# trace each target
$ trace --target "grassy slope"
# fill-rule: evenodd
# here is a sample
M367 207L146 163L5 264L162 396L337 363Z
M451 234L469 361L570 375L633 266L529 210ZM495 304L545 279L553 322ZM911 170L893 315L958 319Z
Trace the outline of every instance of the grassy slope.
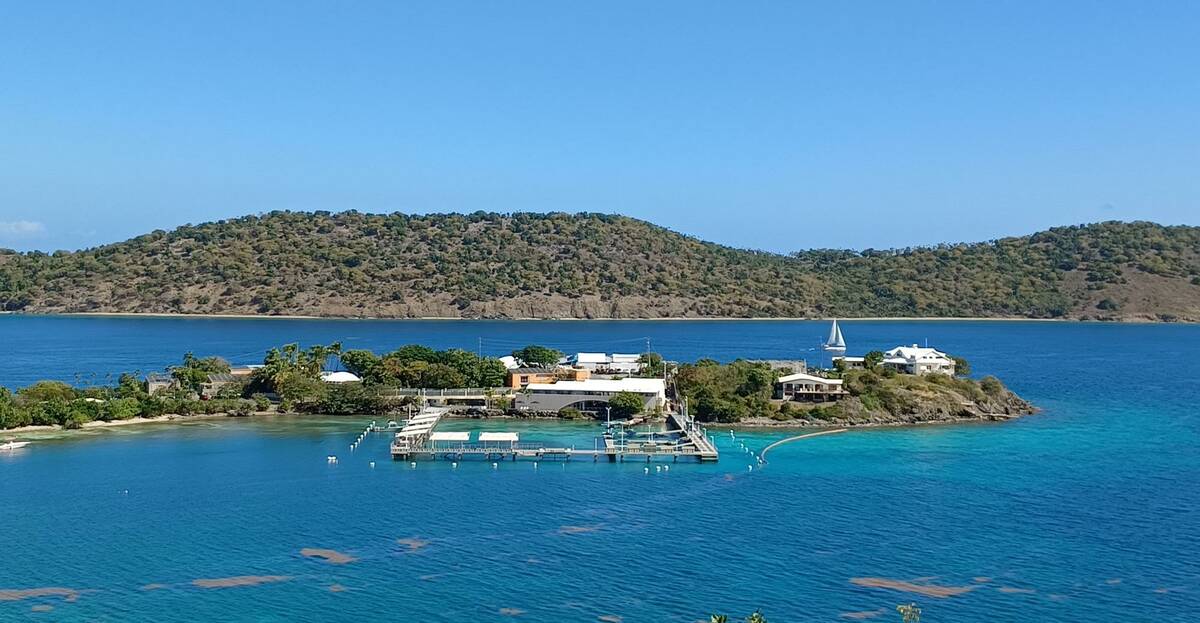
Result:
M575 317L579 318L877 316L1085 317L1200 320L1200 228L1116 223L1067 228L986 243L876 252L808 251L788 256L734 249L701 241L628 217L590 214L490 214L417 216L278 212L148 234L128 241L72 253L53 254L0 252L0 307L31 312L107 312L281 314L392 317Z

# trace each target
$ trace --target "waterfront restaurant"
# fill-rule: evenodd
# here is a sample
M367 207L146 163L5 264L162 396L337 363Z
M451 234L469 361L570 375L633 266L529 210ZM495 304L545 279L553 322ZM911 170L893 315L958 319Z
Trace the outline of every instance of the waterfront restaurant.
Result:
M793 401L816 402L835 401L848 394L842 386L843 382L841 379L830 379L803 373L780 376L775 383L775 399Z

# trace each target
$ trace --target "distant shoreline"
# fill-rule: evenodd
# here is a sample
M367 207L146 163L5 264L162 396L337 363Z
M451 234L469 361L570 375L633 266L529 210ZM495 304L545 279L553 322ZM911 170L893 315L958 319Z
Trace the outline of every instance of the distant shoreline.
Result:
M253 314L207 314L144 312L94 312L34 313L5 311L1 315L40 317L178 318L264 320L278 319L289 320L405 321L483 321L506 322L555 321L574 322L649 322L653 321L676 322L694 321L699 322L831 322L834 317L654 317L632 318L544 318L530 317L508 318L420 317L376 317L320 316L293 314L275 315ZM1113 320L1085 320L1069 318L987 317L904 317L882 316L878 317L835 317L841 322L1022 322L1057 323L1134 324L1195 324L1185 320L1170 322L1141 318Z

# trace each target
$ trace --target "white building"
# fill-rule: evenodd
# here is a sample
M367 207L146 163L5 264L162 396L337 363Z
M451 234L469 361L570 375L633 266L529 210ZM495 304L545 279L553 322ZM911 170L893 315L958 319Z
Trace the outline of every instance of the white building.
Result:
M865 357L859 356L838 356L831 359L835 365L840 361L841 361L845 369L865 369Z
M579 381L560 381L553 383L532 383L516 396L515 407L520 410L556 412L569 407L588 412L601 413L611 397L622 392L628 392L642 396L645 410L652 410L666 403L664 379L626 378L621 380L591 379Z
M572 367L597 372L615 374L635 374L641 371L642 367L639 354L625 354L615 353L611 355L604 353L588 353L580 352L568 358L567 363Z
M902 346L894 348L885 352L882 365L892 368L902 373L918 375L933 373L939 373L953 376L955 372L955 363L947 354L932 348L924 348L914 344L910 346Z
M843 381L839 379L831 379L804 373L796 373L777 378L775 386L775 398L785 400L822 402L827 401L835 401L848 393L842 388Z
M499 357L499 361L505 366L506 370L512 370L521 367L518 361L511 355Z

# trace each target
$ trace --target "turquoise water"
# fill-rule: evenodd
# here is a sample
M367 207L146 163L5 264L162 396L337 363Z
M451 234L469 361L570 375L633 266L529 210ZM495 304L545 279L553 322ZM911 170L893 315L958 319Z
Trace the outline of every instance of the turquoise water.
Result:
M4 537L4 564L0 566L0 620L503 621L694 621L716 611L742 614L761 606L773 621L840 621L849 612L895 622L896 603L919 602L928 621L1200 621L1200 422L1195 415L1200 388L1200 326L1034 323L847 323L844 328L853 351L923 340L966 356L979 374L994 373L1045 411L1011 423L854 431L780 446L764 469L749 472L738 444L761 448L786 432L720 433L721 462L715 465L679 464L646 474L642 464L532 463L392 463L381 435L348 452L363 420L282 418L197 420L182 425L150 424L43 437L26 451L0 456L0 532ZM822 323L626 322L518 323L124 319L0 317L0 341L7 348L3 384L165 365L186 349L231 357L293 339L386 348L408 341L475 348L497 353L533 341L574 349L641 351L646 337L668 357L803 357L827 327ZM486 427L589 447L598 430L588 424L488 422ZM880 578L971 590L943 598L855 584L853 578ZM278 575L255 586L202 588L193 580ZM60 587L79 591L73 600L50 596L24 598L4 590ZM356 559L340 565L300 555L302 548L332 549ZM479 422L455 422L455 426L479 430Z

